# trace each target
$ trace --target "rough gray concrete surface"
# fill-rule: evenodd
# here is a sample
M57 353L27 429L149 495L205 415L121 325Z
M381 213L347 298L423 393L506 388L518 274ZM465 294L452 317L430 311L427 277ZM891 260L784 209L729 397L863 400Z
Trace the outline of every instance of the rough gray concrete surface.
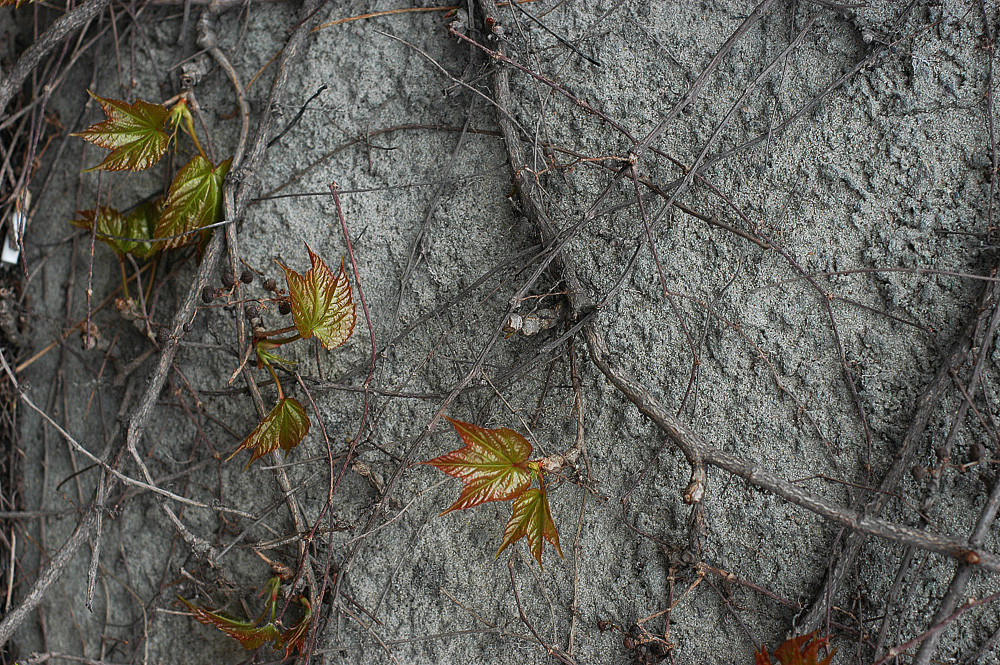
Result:
M621 283L596 319L617 362L715 446L846 506L886 470L916 410L916 400L971 315L982 281L915 269L982 275L995 256L988 234L991 157L986 98L989 63L980 3L922 2L894 29L904 3L878 2L843 14L809 3L778 2L724 57L691 108L653 146L681 164L692 165L734 103L810 19L816 19L800 44L748 97L709 148L710 157L774 129L766 140L710 166L679 201L729 227L774 238L785 255L675 209L650 228L660 267L654 261L636 205L584 223L565 248L595 302ZM303 272L308 266L305 244L335 265L348 251L327 186L338 183L378 346L539 239L512 196L512 174L491 101L491 63L446 32L456 18L438 11L378 16L314 32L293 75L284 123L323 85L325 89L267 155L258 195L239 224L240 253L247 266L282 282L278 261ZM520 542L510 563L524 615L541 638L581 663L632 663L615 624L669 636L677 663L751 663L756 646L777 647L821 588L840 528L738 478L710 468L704 497L704 564L734 574L731 580L675 564L688 541L687 465L682 455L596 370L580 336L573 342L583 388L586 457L549 492L565 558L546 545L541 570ZM496 503L439 517L461 486L428 465L406 467L376 530L358 541L386 480L494 333L535 263L530 256L506 265L464 299L425 320L377 360L358 457L371 477L349 467L335 497L336 532L324 517L310 551L318 568L328 556L337 567L360 541L336 609L324 604L314 663L556 663L521 621L505 554L495 557L509 508ZM269 567L254 551L295 566L295 531L272 473L263 462L245 471L246 453L221 463L256 424L251 398L230 377L237 366L234 315L220 306L200 309L140 448L162 488L229 511L171 505L189 531L221 548L244 536L214 567L192 552L148 492L120 493L105 516L93 611L85 607L92 548L84 547L13 640L18 657L59 652L111 663L240 663L252 654L184 614L178 595L243 616L256 615ZM501 8L515 58L642 137L664 117L752 9L751 3L576 0L528 4L525 9L594 60L589 63L516 10ZM15 358L21 362L85 318L90 242L65 222L97 198L127 208L170 179L166 163L142 174L77 174L104 152L67 137L65 150L43 156L55 177L37 196L26 243L31 345ZM473 383L445 413L453 418L526 432L545 455L572 447L577 425L567 344L535 356L566 327L563 323L533 336L501 336ZM515 118L537 148L531 164L559 226L575 224L600 195L633 146L620 133L538 80L512 71ZM152 4L134 25L120 17L118 51L109 37L79 63L49 104L70 132L102 119L84 93L162 101L178 91L178 65L196 55L197 4L186 24L179 7ZM19 374L29 394L90 451L105 449L125 390L117 378L152 342L109 305L93 315L102 343L85 352L75 332ZM927 516L930 531L967 539L995 479L998 344L990 340L981 390L959 431L949 466L933 455L952 427L962 394L950 384L920 443L915 464L941 470L942 490ZM21 409L25 509L62 512L18 523L18 588L25 591L50 553L66 539L97 480L97 471L34 413ZM360 308L357 330L346 346L327 353L303 342L281 349L307 381L339 464L366 411L365 394L328 386L363 387L371 342ZM869 662L904 548L870 537L832 615L838 663ZM261 3L220 15L215 28L244 85L279 49L295 20L291 5ZM890 608L887 648L925 632L957 563L918 551ZM329 480L326 445L317 425L287 459L287 471L310 525L320 516ZM239 130L231 85L214 66L195 88L219 160L232 151ZM971 610L945 630L934 662L958 662L973 655L1000 626L996 604ZM149 308L153 323L167 323L193 276L193 262L182 251L158 268ZM930 480L906 475L882 517L917 528ZM121 284L113 254L100 244L92 257L95 307ZM882 42L893 45L786 129L779 126ZM565 286L548 272L521 305L521 313L559 306ZM644 153L638 175L663 186L686 173L662 155ZM397 2L330 4L319 12L322 22L401 7ZM460 446L443 420L415 455L422 462ZM267 69L246 91L255 118L265 104L272 73ZM1000 589L996 577L976 573L965 596L981 598ZM611 190L606 206L635 200L627 178ZM985 444L990 462L959 469L976 442ZM129 379L139 392L154 363L146 360ZM287 325L272 306L263 314L270 328ZM512 379L506 373L530 359L539 361ZM735 578L768 590L788 605L738 583ZM996 31L997 6L988 2L984 12ZM293 377L285 389L309 406ZM626 266L638 242L644 243L633 271ZM264 298L259 279L243 295ZM645 207L655 217L664 201L654 198ZM852 396L838 347L857 388ZM280 657L264 647L255 663ZM995 528L984 548L1000 550ZM989 648L976 662L999 663Z

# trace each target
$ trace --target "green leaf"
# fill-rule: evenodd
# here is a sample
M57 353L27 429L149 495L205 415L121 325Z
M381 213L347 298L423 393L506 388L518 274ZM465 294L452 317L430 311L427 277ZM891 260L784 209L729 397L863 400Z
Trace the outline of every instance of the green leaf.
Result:
M91 97L98 101L108 119L92 126L81 132L71 134L111 151L100 164L87 170L126 171L140 171L152 167L166 152L170 137L163 128L169 112L165 107L140 100L131 105L119 100L102 98L90 92Z
M157 221L162 213L163 205L163 198L158 198L153 201L144 202L135 207L126 218L126 237L147 239L152 240ZM160 250L159 243L135 241L129 252L140 258L146 258L155 254Z
M528 461L532 448L529 442L520 434L507 428L489 429L448 418L465 444L463 448L451 452L427 462L445 473L461 480L465 485L458 499L442 515L455 510L469 508L487 502L511 499L523 493L530 485L533 477L539 470L538 463Z
M213 626L238 641L244 649L253 650L268 642L278 639L280 635L278 628L272 623L261 626L257 626L257 622L241 621L220 613L197 606L182 598L179 598L189 609L196 620L203 624Z
M543 546L543 538L556 548L561 558L562 555L558 534L551 515L545 489L531 488L513 500L512 515L505 528L502 543L497 553L497 557L510 545L527 536L529 550L541 567L541 557Z
M154 239L163 239L163 248L171 248L193 243L197 238L196 234L183 235L221 220L221 193L223 181L231 166L231 158L214 167L210 161L200 156L194 156L174 177L164 203L164 208L154 233Z
M70 221L73 226L89 231L93 231L96 224L96 238L105 243L120 256L123 256L137 246L137 243L120 239L124 237L129 237L128 221L122 213L114 208L101 206L97 209L86 210L77 212L78 218Z
M277 363L292 366L296 365L297 361L290 361L274 353L273 350L281 347L267 339L261 339L255 345L255 351L259 361L258 368L264 365L270 365Z
M342 262L339 274L335 277L323 260L307 246L312 268L303 276L279 263L285 273L290 299L291 312L297 331L304 340L315 335L326 349L332 349L345 343L352 333L356 320L355 308L350 285Z
M254 450L253 454L246 468L258 459L280 447L287 453L301 442L309 430L310 422L301 404L295 399L286 397L279 400L278 404L271 411L233 453L230 458L242 450Z

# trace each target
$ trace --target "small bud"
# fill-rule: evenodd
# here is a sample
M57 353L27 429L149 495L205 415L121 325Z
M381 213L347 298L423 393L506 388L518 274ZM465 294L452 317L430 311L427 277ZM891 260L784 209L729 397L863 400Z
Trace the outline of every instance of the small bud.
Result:
M927 471L926 467L919 465L914 465L911 469L911 474L914 479L919 482L923 480L926 475Z
M280 315L284 316L290 314L291 310L290 304L286 301L281 301L278 306L278 310Z
M160 345L164 345L170 340L171 336L170 330L167 327L163 326L158 328L156 332L156 337L157 341Z
M269 292L273 292L277 290L277 286L275 280L271 278L266 278L263 283L263 288Z
M235 276L231 270L227 270L222 273L221 278L221 282L226 288L230 288L234 286L235 282Z
M244 269L240 276L240 281L246 284L251 284L254 280L254 273L248 269Z
M258 305L251 304L246 307L245 311L247 318L252 320L257 319L260 315L260 309Z
M948 452L944 445L940 445L935 449L935 453L939 461L943 461L948 458Z
M209 286L205 286L202 291L201 295L202 299L205 304L209 304L213 302L216 296L216 291L213 287Z
M193 327L192 322L188 322L183 325L183 331L186 333L190 333Z

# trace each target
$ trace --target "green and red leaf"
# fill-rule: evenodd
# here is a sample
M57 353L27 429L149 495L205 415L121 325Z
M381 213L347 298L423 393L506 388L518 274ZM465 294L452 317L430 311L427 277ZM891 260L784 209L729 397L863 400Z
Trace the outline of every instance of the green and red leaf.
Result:
M101 106L108 119L92 126L81 132L70 134L111 151L99 165L86 170L126 171L140 171L152 167L166 152L170 138L164 127L169 112L164 106L139 100L131 105L119 100L102 98L91 92L89 93Z
M278 403L233 453L230 458L242 450L254 450L253 454L246 468L258 459L280 447L287 453L301 442L309 430L310 422L301 404L293 398L283 397Z
M558 534L553 520L544 488L532 488L515 498L512 507L512 515L505 528L502 543L497 553L498 557L508 546L526 536L530 551L541 567L541 558L543 546L543 539L548 541L562 557Z
M123 256L137 246L137 243L121 239L128 236L128 220L119 210L110 207L102 206L96 209L78 211L76 219L69 221L72 225L91 232L96 228L96 238L105 243L120 256Z
M830 637L818 637L817 631L803 636L794 637L787 640L775 651L774 655L779 665L829 665L837 649L832 649L824 659L818 661L820 649L826 648ZM769 656L765 648L761 647L755 654L755 665L775 665Z
M323 260L306 245L311 263L311 269L303 276L279 263L284 271L289 292L289 302L294 323L298 332L304 340L315 335L325 349L332 349L345 343L352 333L356 322L356 313L350 285L342 261L339 273L336 277Z
M281 345L275 343L267 339L261 339L255 345L255 350L258 360L258 369L264 365L271 365L277 363L292 366L297 365L296 361L290 361L280 356L273 352L274 349L280 348Z
M172 248L195 242L198 236L192 232L221 220L221 192L224 179L231 165L230 158L213 167L210 161L200 155L193 158L179 170L172 182L165 201L163 210L154 233L154 239L163 240L163 248Z
M489 429L449 418L450 422L465 444L463 448L451 452L427 462L445 473L461 480L465 485L459 498L442 515L455 510L469 508L490 501L510 500L525 492L540 469L537 463L528 461L533 448L521 434L507 428Z
M203 624L213 626L239 642L244 649L252 650L280 637L280 632L272 622L259 627L256 622L242 621L218 612L213 611L197 606L182 598L179 598L188 608L196 620Z
M305 598L301 598L300 601L304 607L303 613L298 622L283 632L275 642L274 646L275 650L284 647L285 651L284 659L290 658L294 650L298 650L301 655L304 652L305 640L311 626L312 613L308 602Z

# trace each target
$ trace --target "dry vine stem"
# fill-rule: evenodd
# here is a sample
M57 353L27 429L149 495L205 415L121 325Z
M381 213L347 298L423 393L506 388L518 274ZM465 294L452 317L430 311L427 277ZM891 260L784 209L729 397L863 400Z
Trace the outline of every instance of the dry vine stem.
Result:
M606 342L596 324L592 322L583 327L592 360L605 376L682 450L692 468L692 480L684 494L685 502L700 501L704 479L704 464L709 464L734 474L755 485L860 534L870 535L952 557L970 566L995 573L1000 572L1000 557L961 541L924 532L830 502L779 477L713 448L703 438L670 414L648 389L613 362ZM498 112L497 117L509 153L523 212L536 227L544 243L550 246L551 258L569 288L568 298L574 313L582 312L591 301L580 285L570 257L559 251L560 244L553 245L554 238L566 235L555 229L537 192L539 186L517 166L526 163L519 136L510 118L512 111L506 58L494 58L494 88ZM500 25L500 15L493 0L480 0L487 25ZM496 53L502 54L507 46L504 34L494 33L499 43ZM964 348L964 339L953 354ZM878 494L876 501L884 500L885 494ZM928 401L922 397L921 406Z

